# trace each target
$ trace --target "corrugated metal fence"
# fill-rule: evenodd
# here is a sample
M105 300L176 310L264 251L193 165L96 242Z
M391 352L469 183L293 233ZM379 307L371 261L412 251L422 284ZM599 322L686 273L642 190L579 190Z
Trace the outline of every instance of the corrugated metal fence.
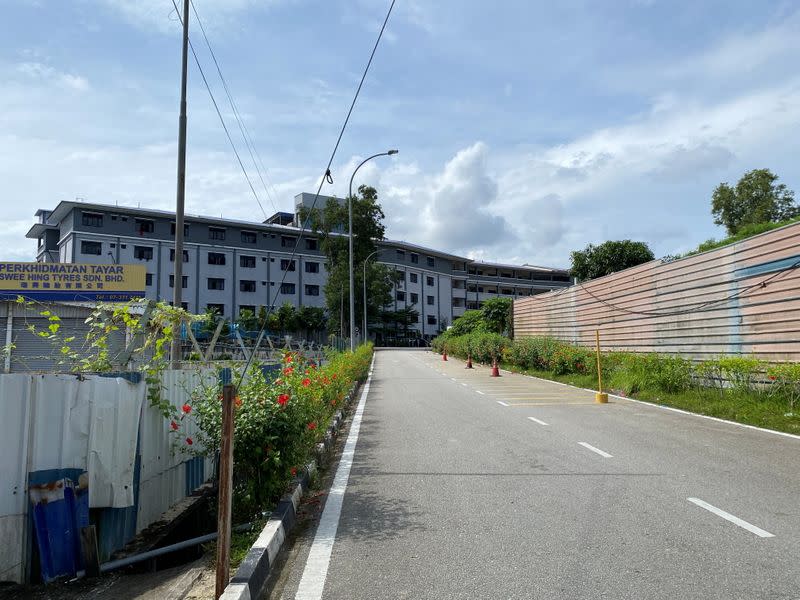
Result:
M68 537L75 538L76 531L47 532L48 526L69 527L61 522L75 517L79 525L89 522L89 508L98 531L101 561L107 558L210 476L212 461L182 452L164 417L146 400L146 385L138 373L117 377L46 374L1 374L0 379L0 567L0 581L22 582L31 577L31 557L36 546L45 579L71 570L76 566ZM176 408L189 400L191 390L202 382L214 383L214 370L197 371L173 371L163 374L163 393ZM196 433L191 417L181 429L184 436ZM74 514L62 514L67 503Z
M718 249L670 262L654 261L562 290L516 300L514 304L514 333L516 337L549 336L587 346L594 345L595 330L600 329L604 349L643 352L679 353L690 358L701 359L727 354L747 354L771 361L800 360L800 230L800 224L793 224Z

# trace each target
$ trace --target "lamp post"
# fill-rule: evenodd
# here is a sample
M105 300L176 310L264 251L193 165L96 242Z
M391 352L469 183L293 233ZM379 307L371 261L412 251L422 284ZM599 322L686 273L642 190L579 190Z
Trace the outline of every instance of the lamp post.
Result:
M379 254L380 250L376 250L366 257L364 261L363 268L363 305L364 309L363 320L363 332L365 341L367 337L367 297L366 274L366 267L369 260L372 256Z
M355 351L354 294L354 268L352 216L352 186L355 175L362 166L368 161L380 156L390 156L398 153L398 150L394 149L385 152L376 154L369 157L364 160L357 166L352 175L349 183L348 206L348 213L349 251L349 314L350 336L350 347L351 351Z

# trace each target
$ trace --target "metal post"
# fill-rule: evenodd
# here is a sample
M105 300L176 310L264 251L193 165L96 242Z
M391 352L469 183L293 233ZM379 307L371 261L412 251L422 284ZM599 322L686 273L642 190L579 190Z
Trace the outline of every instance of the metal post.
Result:
M368 262L371 257L378 254L381 250L377 250L368 255L364 262L363 269L364 273L363 284L364 291L363 294L363 304L364 308L363 321L364 328L363 331L364 341L367 342L368 340L367 329L367 302L366 267Z
M176 208L175 239L175 251L173 272L174 278L173 306L180 308L182 304L182 285L184 226L185 185L186 177L187 109L186 97L187 93L189 6L190 0L184 0L183 15L182 61L180 110L179 123L178 158ZM171 365L173 369L179 368L181 361L181 351L180 326L174 331L171 349Z
M11 370L11 363L13 347L12 348L13 340L13 324L14 304L11 302L6 302L7 312L6 332L5 343L4 368L4 372L9 373Z
M600 341L599 330L596 330L596 359L598 378L598 391L595 395L595 399L596 403L608 403L608 395L602 391L601 359L600 356Z
M219 481L217 530L218 534L217 545L215 599L219 598L223 593L229 581L229 571L231 532L231 521L234 419L234 396L235 388L230 382L230 369L225 369L223 375L223 381L228 380L223 386L222 403L222 420Z

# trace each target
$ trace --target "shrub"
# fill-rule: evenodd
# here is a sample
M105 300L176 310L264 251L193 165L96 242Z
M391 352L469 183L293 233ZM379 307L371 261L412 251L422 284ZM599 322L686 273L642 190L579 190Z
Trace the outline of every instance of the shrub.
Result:
M718 358L702 361L696 368L697 375L705 380L706 384L710 383L721 390L727 387L745 393L754 391L757 383L765 369L765 363L755 358L736 356L722 356Z
M614 353L617 355L613 360L617 362L614 369L610 374L610 385L623 391L628 394L633 394L646 390L658 392L676 393L687 390L691 386L693 369L690 361L676 356L667 356L654 353L641 354L631 353Z
M794 363L782 363L784 364L771 365L767 370L767 375L772 384L770 389L771 393L784 397L788 403L789 410L793 411L797 400L800 399L800 364Z

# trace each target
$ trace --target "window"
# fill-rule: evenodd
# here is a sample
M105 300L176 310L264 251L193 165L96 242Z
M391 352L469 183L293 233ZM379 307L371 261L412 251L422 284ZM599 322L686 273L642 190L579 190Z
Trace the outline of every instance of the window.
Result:
M226 265L226 255L222 253L218 253L208 252L208 265Z
M433 315L428 315L427 318L427 324L430 325L436 325L437 321L436 317Z
M188 286L188 276L182 276L181 281L181 288L185 290ZM169 277L169 286L170 288L174 288L174 274L170 274Z
M82 225L92 227L103 227L103 215L99 213L82 212Z
M212 240L224 241L226 238L226 230L223 228L209 227L209 239Z
M183 250L183 262L186 263L190 260L189 259L188 250ZM175 249L171 247L170 252L170 261L174 263L175 257Z
M305 246L306 250L318 250L319 245L318 244L318 240L315 238L306 238L305 241Z
M256 282L253 280L240 280L240 292L256 292Z
M134 259L141 260L149 261L153 259L153 247L134 246Z
M410 276L410 282L413 283L418 283L418 274L415 273L411 273Z
M430 286L434 286L435 284L434 277L430 276L427 276L426 279L426 285Z
M81 253L85 254L94 255L102 255L102 242L82 241L81 244Z
M403 271L398 271L400 270L396 271L398 277L398 281L402 283L406 282L405 281L405 272Z
M209 290L225 290L225 278L208 278L207 286Z
M317 262L306 262L305 265L305 272L308 273L319 273L319 267L321 265Z
M404 261L405 259L405 251L397 248L396 253L397 260Z
M145 282L146 286L152 286L153 274L151 273L146 273L146 277Z
M396 300L399 301L404 302L405 300L405 292L403 291L397 291L396 294Z
M430 295L428 295L427 298L427 305L434 305L434 296Z
M287 247L292 248L295 246L297 238L293 236L281 236L281 246L283 247Z
M141 219L137 218L135 221L135 228L138 234L141 235L154 232L154 221L147 219Z
M255 268L256 264L256 257L254 256L240 255L240 268Z
M413 305L414 304L418 303L419 299L419 297L417 293L410 293L410 301Z
M241 240L243 243L254 244L257 242L257 233L250 231L241 231Z
M280 289L280 294L293 295L295 294L295 283L282 283Z
M502 294L507 295L513 295L514 293L515 292L511 289L507 288L503 288L501 292Z
M318 285L305 285L305 294L308 296L319 296L320 294L320 286Z
M174 236L176 231L176 223L172 222L171 225L170 232L172 236ZM184 228L184 237L188 236L189 229L189 225L184 223L183 230Z
M415 253L411 253L410 256L411 262L415 264L417 264L419 261L419 255Z
M224 304L215 304L211 303L206 305L206 311L213 312L219 315L224 315Z
M257 308L253 305L240 305L239 310L239 315L241 316L244 311L248 311L251 313L255 314Z
M434 257L428 256L426 257L427 265L427 266L431 267L435 267L435 261Z
M295 261L287 259L281 259L280 265L281 271L291 271L291 272L295 271Z

